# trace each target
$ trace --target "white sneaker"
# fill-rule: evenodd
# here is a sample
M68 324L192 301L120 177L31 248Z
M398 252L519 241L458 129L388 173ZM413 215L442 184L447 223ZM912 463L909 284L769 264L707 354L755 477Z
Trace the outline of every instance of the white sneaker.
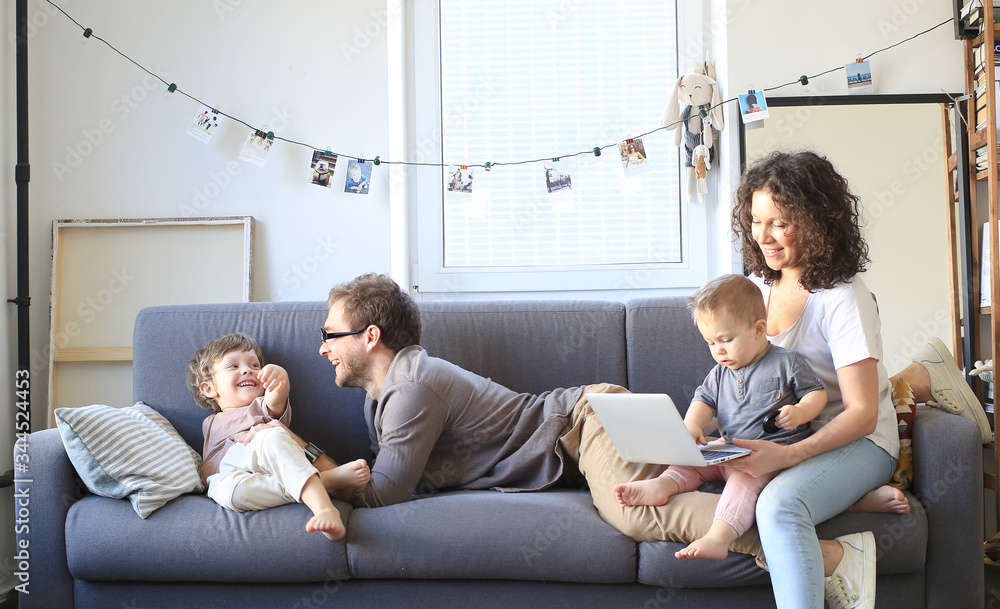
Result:
M876 574L875 561L875 539L870 531L837 537L836 540L842 544L844 555L831 576L825 578L825 597L831 609L874 609L875 605Z
M933 338L913 360L922 364L930 376L932 399L926 402L928 405L953 414L957 414L976 422L980 427L983 445L992 442L992 432L988 419L982 406L969 386L955 362L954 358L945 345L937 338Z

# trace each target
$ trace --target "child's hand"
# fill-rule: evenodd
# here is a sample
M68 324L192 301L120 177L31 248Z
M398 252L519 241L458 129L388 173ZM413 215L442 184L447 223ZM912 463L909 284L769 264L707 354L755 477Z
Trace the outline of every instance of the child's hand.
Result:
M289 384L287 372L281 367L273 364L267 364L257 373L257 377L263 385L266 391L273 393L288 389Z
M685 425L686 425L690 434L697 444L702 445L707 444L708 441L703 432L701 428L689 423L685 421Z
M806 423L810 420L803 411L797 404L783 406L779 411L779 415L776 419L776 424L783 429L790 430L794 429Z

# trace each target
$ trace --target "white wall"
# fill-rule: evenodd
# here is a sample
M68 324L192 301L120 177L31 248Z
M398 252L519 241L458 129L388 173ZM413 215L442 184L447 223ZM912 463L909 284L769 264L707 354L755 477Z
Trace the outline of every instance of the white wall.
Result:
M938 335L951 347L950 292L945 214L948 196L942 184L944 176L940 113L934 108L900 109L892 125L875 126L849 108L814 110L806 107L797 114L799 120L771 119L761 129L750 132L755 140L783 142L796 148L813 148L844 160L840 169L862 199L866 235L872 250L872 263L865 282L888 310L883 312L883 333L886 363L891 374L901 369L930 336ZM720 22L728 21L727 52L722 60L725 77L725 98L794 81L802 74L813 75L844 64L937 25L952 16L952 5L942 0L848 1L818 11L813 3L789 3L776 0L728 0L725 13L716 10ZM960 93L964 90L962 43L954 39L954 23L948 23L927 34L870 58L875 94ZM809 81L815 95L847 95L845 70L841 69ZM732 153L726 156L730 190L739 181L736 128L725 133ZM766 94L770 96L807 96L799 83ZM909 133L900 123L916 125L911 117L914 111L926 116ZM886 133L901 127L902 136L877 138L872 133ZM817 116L838 116L834 125L818 124ZM731 111L733 127L740 118Z
M331 285L370 270L390 271L388 180L385 168L375 168L369 196L344 193L347 158L341 156L331 189L308 184L311 150L276 140L266 165L261 168L237 160L250 129L225 118L209 144L200 143L184 132L200 105L176 93L167 99L164 86L96 40L84 41L80 28L38 0L30 1L33 23L38 26L31 39L31 219L33 379L46 377L51 223L55 219L254 215L256 221L254 300L323 300ZM68 13L130 57L210 105L280 136L354 156L386 158L388 147L386 54L386 0L318 3L301 0L261 3L233 0L138 3L121 0L103 0L97 3L61 2ZM35 384L34 421L44 422L45 388ZM191 270L191 282L212 282L212 260L206 260L202 268Z
M716 45L714 57L725 99L731 98L752 88L759 90L791 82L796 83L766 94L778 96L809 96L796 81L803 74L811 76L839 66L915 35L952 17L954 3L943 0L845 0L836 4L812 2L787 2L783 0L710 0L712 11L706 30L725 33L725 43ZM870 57L875 94L962 92L964 88L962 43L954 39L954 25L948 23L914 40ZM729 201L739 179L738 132L735 128L724 131L726 153L721 159L723 173L727 176L719 193ZM809 81L814 95L839 95L847 93L845 71L841 69ZM735 103L727 106L727 124L734 128L740 119L733 111ZM873 171L879 168L878 150L863 152L870 155Z

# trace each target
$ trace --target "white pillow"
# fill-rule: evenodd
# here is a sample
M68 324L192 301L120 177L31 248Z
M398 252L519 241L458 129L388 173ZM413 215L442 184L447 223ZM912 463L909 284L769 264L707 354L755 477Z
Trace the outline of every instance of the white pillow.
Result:
M199 476L201 456L187 444L164 417L141 401L133 406L121 409L103 405L95 405L77 408L60 408L55 411L56 422L69 458L89 490L98 495L113 498L129 498L140 517L145 518L172 499L184 493L205 491Z

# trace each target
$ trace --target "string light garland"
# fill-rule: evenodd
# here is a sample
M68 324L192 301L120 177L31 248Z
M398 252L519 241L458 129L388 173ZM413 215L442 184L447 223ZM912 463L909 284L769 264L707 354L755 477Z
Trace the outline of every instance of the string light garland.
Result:
M161 77L134 60L101 37L95 34L91 28L82 25L62 8L49 0L44 0L81 29L85 38L99 41L144 72L161 82L166 88L166 94L178 93L208 108L214 108L193 95L183 90L175 83L169 83ZM477 164L462 163L464 166L481 167L488 171L499 166L513 166L537 163L589 154L599 157L604 149L618 147L619 141L588 150L556 156L516 161L496 162L488 162ZM333 152L328 148L315 146L302 142L279 136L270 131L265 135L269 141L277 140L314 150L324 150L329 154L366 161L363 157ZM924 35L952 22L955 18L950 18L910 37L874 51L859 59L864 60ZM813 79L845 68L844 64L811 76L803 75L793 81L759 90L763 92L773 91L790 85L801 84L804 88ZM377 155L372 162L376 165L393 165L439 167L450 167L456 164L383 160ZM635 136L629 136L631 140L641 138L663 130L669 130L681 123L682 119L666 125L661 126ZM258 128L237 117L215 109L218 114L254 130ZM706 110L701 108L700 113L703 118L713 109L738 100L738 96L724 100Z

